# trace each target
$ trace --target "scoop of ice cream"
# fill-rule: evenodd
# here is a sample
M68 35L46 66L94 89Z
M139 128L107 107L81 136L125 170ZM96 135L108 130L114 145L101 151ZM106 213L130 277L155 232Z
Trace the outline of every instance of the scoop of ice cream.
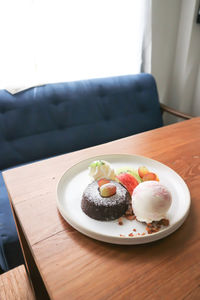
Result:
M90 164L89 169L89 175L95 179L93 180L97 180L103 178L114 180L115 178L115 174L114 169L112 169L111 165L107 162L103 160L97 160L99 161L94 161L94 162Z
M166 187L160 183L156 181L147 181L139 184L134 190L132 197L132 204L134 213L138 221L149 223L154 221L158 221L164 218L166 218L166 214L170 207L171 206L172 198L170 191Z

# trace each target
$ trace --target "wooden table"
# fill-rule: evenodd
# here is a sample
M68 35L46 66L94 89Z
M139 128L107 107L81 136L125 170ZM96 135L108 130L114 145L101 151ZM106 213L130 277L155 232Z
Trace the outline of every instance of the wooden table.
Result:
M26 260L38 298L39 299L101 299L200 299L200 117L140 134L106 144L42 161L7 171L3 173L17 225ZM192 203L190 213L184 224L175 232L166 238L150 244L129 246L115 245L97 241L83 235L66 223L59 213L56 206L56 186L63 173L75 163L92 156L114 153L143 155L157 160L169 166L182 176L190 189Z

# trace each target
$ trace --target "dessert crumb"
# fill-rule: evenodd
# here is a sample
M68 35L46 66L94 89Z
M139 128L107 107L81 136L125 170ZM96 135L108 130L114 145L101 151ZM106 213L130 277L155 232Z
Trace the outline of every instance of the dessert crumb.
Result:
M123 225L123 221L121 216L118 220L118 225Z
M158 232L160 230L161 226L169 226L169 220L166 219L162 219L162 220L155 222L157 221L155 221L151 223L147 223L146 232L147 230L148 234L150 234Z
M163 219L159 221L158 224L161 225L165 226L169 226L169 220L167 219Z
M130 204L129 203L127 211L125 212L125 216L133 215L132 205Z
M131 220L135 220L136 219L135 215L125 215L126 219Z
M133 236L135 235L131 232L128 236L134 237Z

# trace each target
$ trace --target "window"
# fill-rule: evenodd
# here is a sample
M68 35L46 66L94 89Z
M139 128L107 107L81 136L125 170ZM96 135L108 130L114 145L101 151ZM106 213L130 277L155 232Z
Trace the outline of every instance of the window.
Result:
M5 0L1 2L0 18L1 38L0 65L0 82L1 88L9 88L34 85L42 83L67 81L136 73L140 72L141 64L141 55L144 24L144 0L24 0Z

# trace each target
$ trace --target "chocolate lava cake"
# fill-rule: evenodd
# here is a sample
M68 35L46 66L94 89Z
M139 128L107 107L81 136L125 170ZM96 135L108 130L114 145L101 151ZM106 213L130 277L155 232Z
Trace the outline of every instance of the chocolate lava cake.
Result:
M97 181L95 181L88 185L83 194L82 198L81 207L84 213L90 217L97 220L106 221L112 220L116 219L120 217L125 213L128 208L128 205L131 201L131 197L128 191L119 183L115 181L109 181L116 185L116 192L113 196L107 197L103 197L100 195L99 188Z

